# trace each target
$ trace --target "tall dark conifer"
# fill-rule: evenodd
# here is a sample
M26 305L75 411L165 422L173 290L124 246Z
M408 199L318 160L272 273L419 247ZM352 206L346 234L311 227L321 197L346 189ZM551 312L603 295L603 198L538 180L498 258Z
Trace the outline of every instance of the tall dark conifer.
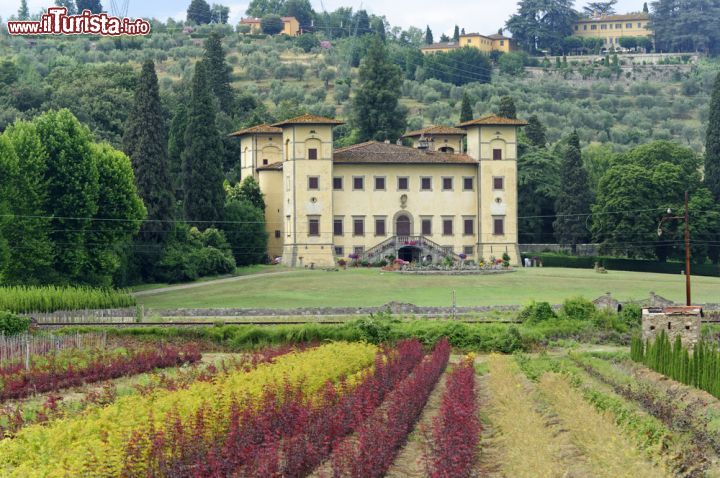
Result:
M505 96L501 98L499 106L497 111L497 115L504 118L516 119L517 116L515 103L512 97L508 96Z
M556 204L556 211L557 217L553 225L556 238L559 243L572 246L573 252L575 252L577 244L583 243L589 239L589 232L586 223L590 210L592 200L587 173L583 167L579 138L577 132L573 132L568 140L560 172L560 189Z
M429 45L434 43L434 39L433 34L431 30L428 25L427 27L426 25L425 40L425 44Z
M231 84L231 69L225 59L225 53L222 47L221 38L219 34L214 32L210 34L205 43L205 49L203 60L207 73L209 87L218 99L220 110L229 114L233 111L234 103L234 94Z
M162 242L165 238L174 217L174 196L167 150L167 132L160 97L154 62L149 60L143 64L136 90L133 110L127 121L123 142L123 149L131 160L138 192L146 207L148 220L140 230L140 240L146 242Z
M453 41L458 42L460 38L460 30L458 25L455 25L454 29L453 40Z
M461 109L460 116L460 122L462 123L473 120L473 112L468 95L464 92L462 99Z
M711 99L709 121L706 138L706 149L704 170L704 182L707 188L711 191L716 203L720 205L720 74L717 75ZM720 262L720 242L710 246L709 251L709 256L714 263ZM715 238L716 241L720 241L720 232ZM720 206L717 208L720 213Z
M169 167L176 199L180 200L184 196L183 192L182 165L182 154L185 148L185 133L187 125L187 108L185 101L181 100L176 109L171 122L168 143L168 149Z
M215 120L216 112L208 82L204 62L196 62L184 141L183 164L184 210L186 220L204 229L213 223L222 221L225 198L223 186L222 158L223 154L221 137L217 129Z
M545 147L547 142L546 135L546 130L545 126L541 123L537 115L533 115L528 118L528 125L525 129L526 136L533 146L540 147Z

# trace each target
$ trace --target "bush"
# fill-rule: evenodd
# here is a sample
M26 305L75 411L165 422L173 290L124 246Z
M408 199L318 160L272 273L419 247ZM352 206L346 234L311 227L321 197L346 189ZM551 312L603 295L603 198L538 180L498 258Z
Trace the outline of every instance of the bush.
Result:
M32 286L10 286L8 287L0 287L0 310L5 310L15 313L46 313L61 310L68 310L114 308L135 306L135 300L127 291L86 287Z
M235 261L230 247L223 232L211 227L203 232L184 224L178 226L175 232L175 236L170 240L159 263L157 275L159 280L171 283L195 280L199 277L231 273L235 270Z
M596 312L596 308L593 303L581 297L575 297L577 298L566 299L563 304L561 311L561 314L565 317L569 319L583 321L591 320Z
M555 267L592 269L596 262L609 270L673 274L680 274L685 268L685 264L680 262L663 262L648 260L631 259L601 256L586 256L580 257L550 253L529 255L525 257L538 257L542 262L544 267ZM704 264L692 264L692 275L720 277L720 265Z
M625 305L619 314L622 321L628 325L632 326L636 326L641 324L642 316L642 309L640 306L633 304Z
M0 311L0 335L10 336L19 334L27 331L29 327L30 321L27 317L19 317L7 311Z
M534 324L552 319L557 318L557 315L550 304L546 302L532 302L529 306L525 307L519 314L518 319L525 324Z
M223 226L224 232L230 244L237 265L241 266L264 263L267 256L268 235L265 229L265 217L262 210L246 200L229 200L225 206L225 216L226 222Z

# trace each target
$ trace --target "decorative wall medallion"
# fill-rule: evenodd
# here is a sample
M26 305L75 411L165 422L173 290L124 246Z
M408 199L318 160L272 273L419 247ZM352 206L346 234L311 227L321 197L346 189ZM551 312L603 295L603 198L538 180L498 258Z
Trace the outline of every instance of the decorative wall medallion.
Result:
M407 206L408 197L406 194L402 194L400 198L400 202L401 208L405 209Z

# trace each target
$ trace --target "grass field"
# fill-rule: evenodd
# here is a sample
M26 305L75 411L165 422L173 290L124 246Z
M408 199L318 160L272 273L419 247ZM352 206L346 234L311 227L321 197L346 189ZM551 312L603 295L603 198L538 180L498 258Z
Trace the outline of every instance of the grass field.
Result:
M314 271L299 271L277 276L259 277L240 282L209 285L192 289L173 291L138 298L138 303L151 308L234 307L243 308L271 308L380 306L392 301L416 304L422 306L450 306L452 302L452 290L456 292L457 306L506 305L521 305L535 299L559 304L566 298L580 295L592 300L608 291L621 300L648 298L650 291L680 303L684 302L684 278L679 275L654 274L612 271L604 276L591 270L550 268L523 269L511 274L480 276L410 276L391 273L383 273L376 269L359 269L336 272ZM720 278L696 277L693 281L693 299L695 303L720 302Z

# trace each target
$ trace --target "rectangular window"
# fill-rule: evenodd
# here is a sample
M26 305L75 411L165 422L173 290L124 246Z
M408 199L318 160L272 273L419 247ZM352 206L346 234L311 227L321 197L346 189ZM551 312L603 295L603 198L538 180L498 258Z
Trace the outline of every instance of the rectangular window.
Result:
M453 220L450 218L443 218L443 235L448 236L454 235L453 234Z
M642 24L641 23L637 23L637 27L638 29L642 28Z
M281 237L281 231L279 230L275 230L274 233L276 239L282 238Z
M364 236L365 232L364 231L364 218L354 218L353 221L353 235L356 236Z
M463 248L463 252L466 256L471 257L474 253L474 246L464 246Z
M626 26L626 28L631 29L632 29L632 23L627 23Z
M597 25L591 25L591 30L597 30Z
M333 189L336 190L342 190L343 188L343 178L341 177L334 177L333 180Z
M587 31L585 30L587 30L587 25L583 25L583 30Z
M353 177L353 190L364 190L364 178L363 176L359 176L357 177Z
M312 177L308 177L308 189L311 190L319 190L319 177L315 176L310 176Z
M421 180L421 190L424 191L428 191L432 190L432 178L430 177L422 177Z
M427 236L433 235L432 234L432 220L428 218L426 219L422 219L421 226L422 235Z
M504 235L504 218L499 217L495 217L494 219L493 217L493 234L496 235Z
M466 191L473 191L474 189L474 178L472 177L464 177L463 180L463 190Z
M443 191L449 191L453 190L453 178L451 177L443 177L442 180L442 187Z
M398 190L401 191L408 191L409 189L409 178L407 177L398 177Z
M309 229L308 227L309 232L309 236L318 236L320 235L319 220L318 218L309 218L309 223L308 221Z
M493 190L504 190L504 177L493 177Z
M466 218L465 220L464 218L464 235L474 235L474 219L470 218Z
M385 236L386 234L386 222L385 218L376 218L375 221L375 235L378 236Z
M341 218L335 218L333 222L333 232L334 236L343 236L344 232L343 223L343 219Z
M601 30L605 30L607 29L607 25L606 24L602 24L601 26Z
M309 150L308 148L308 159L311 160L317 160L318 156L318 150L314 148L310 148Z
M502 160L502 149L493 149L493 160Z
M622 29L622 25L623 24L619 23L615 25L615 28L618 29Z
M504 40L501 40L500 42L500 46L504 46Z
M360 255L364 254L364 250L365 250L364 246L356 246L353 248L353 252L356 254Z
M337 246L334 248L335 254L338 257L343 257L344 255L344 248L341 246Z
M386 178L384 177L376 177L374 178L375 186L375 190L380 191L384 191L386 188Z

